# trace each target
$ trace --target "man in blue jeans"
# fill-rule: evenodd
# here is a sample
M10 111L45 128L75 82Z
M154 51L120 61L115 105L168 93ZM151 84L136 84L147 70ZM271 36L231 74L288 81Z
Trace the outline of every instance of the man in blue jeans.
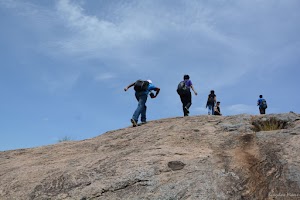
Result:
M147 111L146 103L149 92L153 90L156 91L156 94L150 93L151 98L156 98L160 90L160 88L156 87L153 85L151 80L147 80L142 83L147 85L146 88L140 90L136 90L136 86L135 88L136 92L135 91L135 96L138 102L138 105L132 117L131 122L134 128L135 127L137 126L139 116L141 115L141 122L142 124L146 123L146 109ZM136 85L137 82L134 82L126 87L125 89L124 87L124 91L126 91L131 87Z

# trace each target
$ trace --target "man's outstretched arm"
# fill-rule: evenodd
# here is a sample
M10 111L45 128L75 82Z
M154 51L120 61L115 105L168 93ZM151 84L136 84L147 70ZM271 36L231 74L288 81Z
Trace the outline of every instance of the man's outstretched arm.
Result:
M134 86L135 83L133 83L124 88L124 91L127 91L130 87Z

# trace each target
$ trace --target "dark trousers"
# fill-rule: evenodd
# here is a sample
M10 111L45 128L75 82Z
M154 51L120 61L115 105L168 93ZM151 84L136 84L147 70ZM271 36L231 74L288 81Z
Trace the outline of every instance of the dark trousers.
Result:
M265 110L267 109L261 108L259 108L260 114L265 114Z
M182 104L183 108L184 116L188 116L188 110L190 107L192 103L191 92L188 93L180 96L180 97ZM188 109L185 109L186 108Z

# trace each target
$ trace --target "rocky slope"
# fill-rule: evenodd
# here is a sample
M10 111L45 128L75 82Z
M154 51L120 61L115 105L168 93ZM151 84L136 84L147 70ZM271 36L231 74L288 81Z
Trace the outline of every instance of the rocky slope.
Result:
M157 120L135 128L130 127L115 131L111 131L92 139L82 141L61 143L54 145L35 148L0 152L0 200L45 199L74 200L103 199L207 199L300 199L300 115L293 113L259 116L241 115L224 117L220 116L198 116ZM263 131L268 129L279 129L275 130Z

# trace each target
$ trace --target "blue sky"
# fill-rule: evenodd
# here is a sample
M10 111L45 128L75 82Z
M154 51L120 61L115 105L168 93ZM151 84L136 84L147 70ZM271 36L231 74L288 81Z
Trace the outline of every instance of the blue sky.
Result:
M214 89L221 104L221 109L224 115L246 114L258 114L256 103L259 95L263 94L268 103L267 113L280 113L292 111L299 113L300 109L297 104L300 100L299 90L300 60L300 1L296 0L155 0L100 0L94 1L72 0L55 0L51 1L31 0L0 0L0 52L1 56L0 75L0 151L41 146L56 143L64 137L79 140L95 137L107 131L130 126L130 119L137 105L132 89L125 93L123 88L137 79L151 79L155 85L161 88L161 92L156 99L148 99L148 120L182 116L181 103L176 91L177 84L185 74L189 74L198 93L193 99L190 115L203 115L207 113L205 106L209 90Z

